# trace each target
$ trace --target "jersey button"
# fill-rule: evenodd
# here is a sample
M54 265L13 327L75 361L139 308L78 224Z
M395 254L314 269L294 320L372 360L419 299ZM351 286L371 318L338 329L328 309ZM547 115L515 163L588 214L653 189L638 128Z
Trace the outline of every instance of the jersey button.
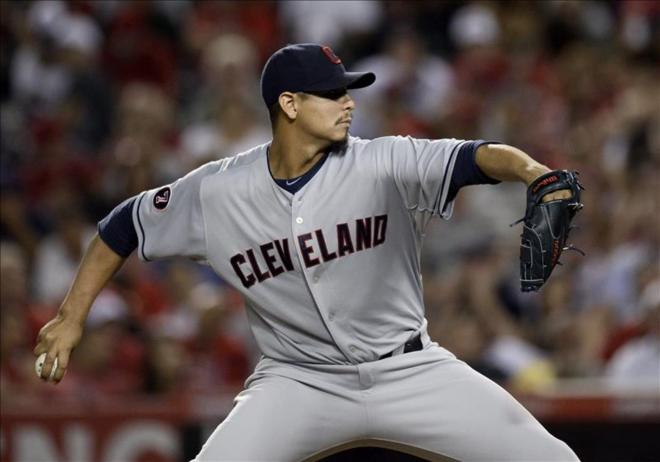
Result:
M318 282L320 278L318 277L320 276L314 276L313 279L314 282Z
M299 217L296 218L296 223L298 224L302 224L303 222L303 218Z
M355 352L356 350L357 349L353 346L350 346L349 349L351 352Z

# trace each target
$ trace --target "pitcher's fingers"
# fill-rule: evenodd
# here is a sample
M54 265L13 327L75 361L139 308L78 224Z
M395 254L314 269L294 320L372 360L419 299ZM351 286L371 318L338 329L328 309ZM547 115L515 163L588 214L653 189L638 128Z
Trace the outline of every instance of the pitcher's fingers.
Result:
M48 350L42 342L38 342L36 346L34 347L33 352L37 357L46 352Z
M49 381L50 376L53 365L56 357L56 353L48 352L44 361L40 376L42 380Z
M548 202L554 200L571 199L572 195L571 191L567 189L561 189L563 190L558 190L547 194L542 198L542 202Z
M65 374L68 364L70 355L70 351L61 351L58 356L58 365L57 369L53 378L53 382L58 383L61 381Z

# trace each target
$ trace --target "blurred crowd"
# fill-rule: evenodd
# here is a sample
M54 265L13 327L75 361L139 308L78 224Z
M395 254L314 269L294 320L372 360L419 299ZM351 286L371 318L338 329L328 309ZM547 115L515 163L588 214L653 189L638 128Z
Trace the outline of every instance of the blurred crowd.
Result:
M351 93L358 105L351 134L366 138L395 134L429 138L489 139L517 146L552 168L577 169L587 192L571 240L588 254L584 258L569 251L541 293L523 294L518 289L518 228L509 227L524 211L524 185L466 187L458 196L452 220L430 224L422 259L430 336L476 369L515 391L539 391L567 378L599 379L615 386L660 386L660 79L660 3L651 1L437 2L316 1L250 2L175 0L124 2L124 0L1 2L1 265L0 382L3 399L40 394L96 398L122 394L173 395L187 391L210 392L240 386L259 357L246 322L241 297L207 268L184 260L141 264L134 254L94 304L65 380L53 390L35 379L32 350L38 330L57 311L98 221L124 198L172 181L202 163L236 153L270 139L270 125L259 91L260 70L270 53L289 42L329 43L350 69L375 71L378 80L372 87Z

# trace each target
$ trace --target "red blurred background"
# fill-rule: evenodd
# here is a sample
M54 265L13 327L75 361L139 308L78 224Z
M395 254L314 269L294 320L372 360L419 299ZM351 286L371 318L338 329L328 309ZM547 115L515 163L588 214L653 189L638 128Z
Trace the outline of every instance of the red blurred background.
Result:
M567 441L583 460L660 460L657 431L660 420L660 211L658 194L660 165L660 3L654 1L434 2L318 1L262 2L73 0L69 1L1 2L1 205L0 378L1 406L0 461L75 460L171 461L189 459L230 408L232 399L258 358L238 294L206 268L181 260L143 264L133 256L93 306L84 336L64 381L56 388L36 380L31 352L38 330L57 310L98 221L123 199L175 179L208 160L229 156L269 139L270 128L259 90L260 70L269 54L289 42L314 42L330 44L350 70L372 69L378 78L376 85L352 94L358 105L351 134L367 138L390 134L496 140L519 147L550 167L577 169L587 189L574 240L588 256L567 255L541 294L520 294L517 285L517 231L507 226L524 212L524 186L473 187L461 191L450 223L432 223L424 247L424 280L431 337L520 398L553 433ZM361 450L335 460L411 460L389 453Z

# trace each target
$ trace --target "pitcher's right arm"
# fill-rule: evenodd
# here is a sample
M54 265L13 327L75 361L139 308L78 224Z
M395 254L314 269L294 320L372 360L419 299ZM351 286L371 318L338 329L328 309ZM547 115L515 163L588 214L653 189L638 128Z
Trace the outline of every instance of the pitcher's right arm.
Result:
M92 305L97 296L110 279L122 265L125 259L110 248L97 234L93 239L84 255L71 287L54 318L44 325L39 333L34 353L38 356L46 352L46 358L41 373L42 380L48 381L56 357L58 361L58 368L50 381L57 383L62 380L68 364L71 352L80 341L87 316Z

